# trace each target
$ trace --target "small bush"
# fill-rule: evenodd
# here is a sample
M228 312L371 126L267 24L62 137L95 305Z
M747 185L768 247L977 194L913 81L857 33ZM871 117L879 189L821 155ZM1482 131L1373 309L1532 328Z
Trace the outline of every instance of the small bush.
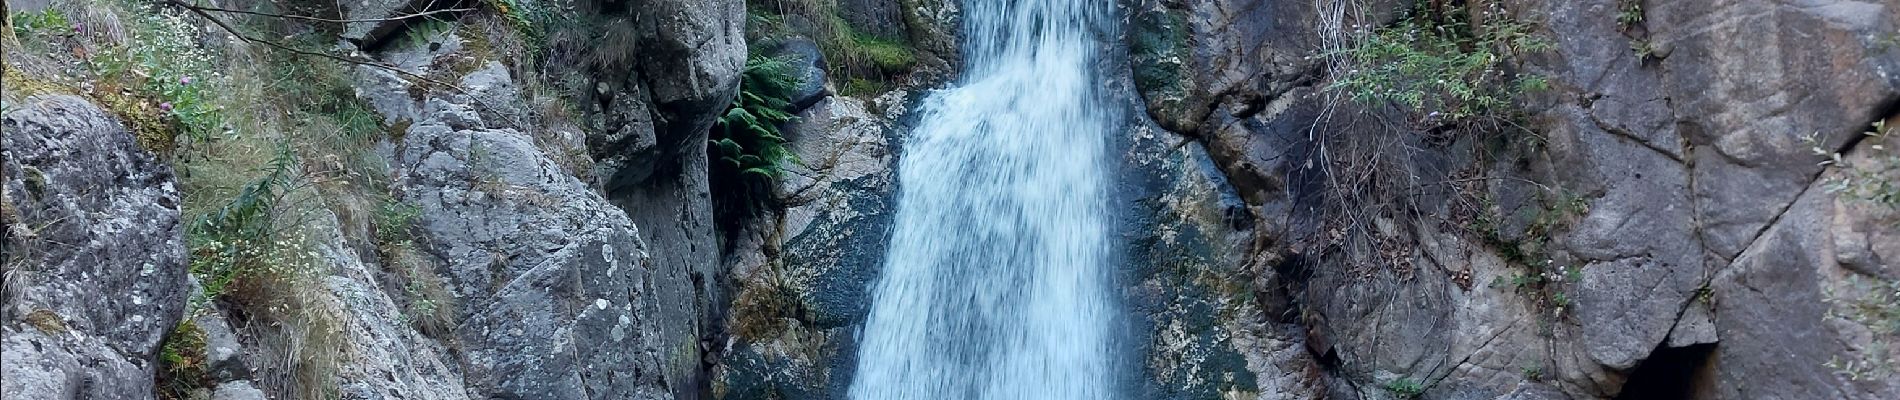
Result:
M1873 124L1871 129L1863 133L1866 151L1872 154L1871 160L1860 165L1848 165L1840 154L1821 147L1814 135L1806 138L1815 154L1828 157L1822 164L1842 167L1843 175L1824 180L1824 187L1828 192L1852 200L1875 204L1900 210L1900 186L1893 177L1900 176L1900 154L1888 148L1889 140L1900 127L1888 127L1885 120Z
M1838 356L1829 360L1825 365L1848 379L1859 381L1881 381L1891 378L1900 362L1900 352L1893 348L1894 339L1900 338L1900 281L1882 281L1862 279L1860 275L1851 275L1846 284L1847 294L1828 287L1822 297L1829 305L1828 316L1853 322L1866 327L1872 335L1866 347L1855 349L1844 359Z
M63 12L56 7L46 7L37 12L21 12L13 13L10 20L13 35L18 37L66 35L73 32L73 25Z
M1394 104L1434 122L1455 122L1477 117L1501 117L1507 114L1511 104L1522 92L1547 90L1548 82L1542 78L1509 72L1510 60L1518 55L1543 51L1552 47L1549 42L1532 34L1531 25L1510 19L1492 2L1452 11L1441 11L1435 8L1422 8L1395 24L1363 35L1354 43L1340 50L1342 57L1328 57L1346 60L1345 75L1335 77L1328 90L1342 92L1353 99L1368 104ZM1480 20L1470 15L1472 8L1485 13Z
M266 251L279 242L277 224L279 205L291 190L296 178L293 173L295 159L288 146L283 146L267 167L263 175L242 189L237 197L191 226L189 237L193 239L191 269L200 279L207 299L214 299L224 294L231 283L257 270L260 264L271 262Z

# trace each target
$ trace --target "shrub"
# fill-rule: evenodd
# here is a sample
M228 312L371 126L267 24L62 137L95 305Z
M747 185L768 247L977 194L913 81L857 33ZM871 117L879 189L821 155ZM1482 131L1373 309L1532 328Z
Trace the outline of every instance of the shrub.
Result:
M24 37L38 35L63 35L73 31L73 25L63 12L54 7L47 7L37 12L17 12L12 15L10 21L13 35L17 37Z
M295 159L288 146L282 145L262 176L244 187L237 196L214 212L195 222L189 231L192 245L191 271L200 278L206 300L215 299L225 293L232 282L256 270L259 264L270 262L266 249L279 242L275 221L278 217L277 209L294 184L293 170Z
M1547 90L1548 82L1544 78L1510 72L1509 60L1521 54L1543 51L1550 48L1550 42L1531 34L1531 25L1510 19L1493 3L1486 2L1454 11L1441 11L1435 8L1422 8L1394 25L1374 30L1341 49L1338 59L1349 64L1327 89L1344 93L1354 100L1373 105L1394 104L1434 122L1455 122L1477 117L1502 117L1521 92ZM1473 8L1484 14L1474 19Z
M1838 356L1829 360L1825 365L1848 379L1859 381L1880 381L1892 377L1896 364L1900 362L1900 357L1891 346L1895 338L1900 335L1900 281L1868 281L1857 275L1851 275L1845 284L1846 294L1831 287L1824 290L1823 298L1829 305L1828 316L1849 321L1866 327L1872 335L1864 348L1854 349L1845 360Z
M1842 155L1820 147L1816 138L1812 136L1806 138L1815 154L1829 157L1821 164L1841 166L1844 174L1824 180L1824 187L1828 192L1850 199L1900 209L1900 184L1896 184L1893 176L1900 176L1900 154L1894 153L1886 147L1889 140L1899 128L1886 126L1886 120L1874 122L1871 129L1863 133L1866 137L1861 139L1871 144L1864 148L1873 155L1870 161L1856 165L1846 165Z
M778 125L792 121L795 117L785 111L790 102L789 98L800 83L793 64L783 59L756 57L749 60L743 72L739 95L715 123L710 133L708 150L712 165L709 178L718 218L730 222L751 217L772 204L772 187L781 176L783 163L797 160L785 145L786 140L781 135Z

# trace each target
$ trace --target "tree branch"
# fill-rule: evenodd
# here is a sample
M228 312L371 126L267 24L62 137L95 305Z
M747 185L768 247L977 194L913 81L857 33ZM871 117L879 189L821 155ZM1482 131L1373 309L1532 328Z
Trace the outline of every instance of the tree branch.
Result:
M185 5L177 1L172 2L185 7L204 11L252 15L279 18L334 23L352 23L397 21L445 13L472 11L477 9L471 8L442 9L384 18L362 19L332 19L308 16L265 13L261 12L192 5Z
M355 59L327 53L300 49L277 42L249 36L232 27L222 20L212 15L204 8L187 4L180 0L167 0L167 3L181 7L208 20L223 30L243 41L263 44L275 48L296 54L323 58L350 64L367 66L387 70L409 78L461 91L456 85L404 70L394 66L368 59Z

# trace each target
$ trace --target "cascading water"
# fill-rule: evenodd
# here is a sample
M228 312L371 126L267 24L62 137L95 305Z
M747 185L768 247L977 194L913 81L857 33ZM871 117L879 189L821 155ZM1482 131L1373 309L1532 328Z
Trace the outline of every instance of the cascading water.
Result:
M1108 210L1109 137L1120 110L1107 101L1094 65L1105 48L1096 29L1108 22L1108 0L965 0L965 75L956 87L934 93L923 103L920 125L908 141L900 163L896 227L865 329L850 398L861 400L936 399L1108 399L1116 397L1113 321L1116 307L1108 276L1111 249Z

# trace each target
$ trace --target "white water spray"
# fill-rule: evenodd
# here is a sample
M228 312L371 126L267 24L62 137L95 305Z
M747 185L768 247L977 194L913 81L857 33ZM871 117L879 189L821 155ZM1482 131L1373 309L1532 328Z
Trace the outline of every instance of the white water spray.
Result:
M1094 62L1106 49L1095 29L1108 23L1109 0L966 0L964 10L966 71L958 87L933 93L920 109L922 117L901 158L894 234L866 324L850 398L860 400L942 399L1013 399L1096 400L1116 398L1113 321L1116 307L1110 281L1109 159L1106 151L1120 111L1105 100Z

